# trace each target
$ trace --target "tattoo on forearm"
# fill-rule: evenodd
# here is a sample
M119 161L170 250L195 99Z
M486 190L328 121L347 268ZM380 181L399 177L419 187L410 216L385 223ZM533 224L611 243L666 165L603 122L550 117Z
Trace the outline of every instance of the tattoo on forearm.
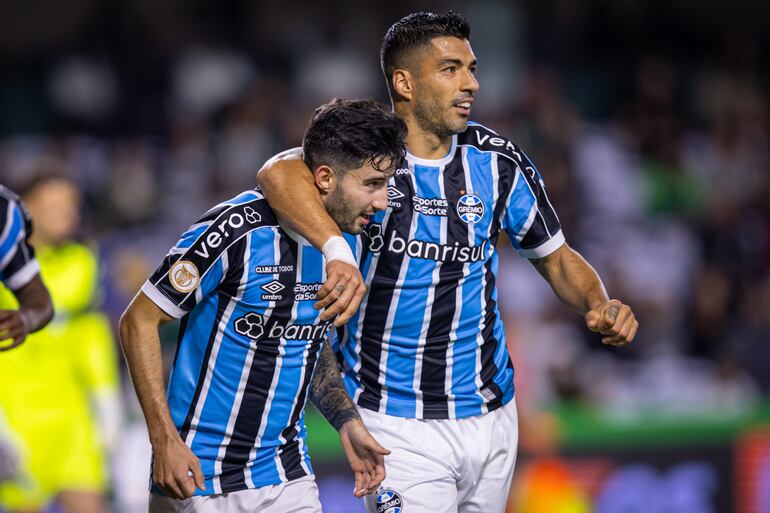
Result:
M338 361L328 342L323 345L310 387L310 400L331 425L338 430L348 421L352 419L361 419L355 405L347 393L342 382Z

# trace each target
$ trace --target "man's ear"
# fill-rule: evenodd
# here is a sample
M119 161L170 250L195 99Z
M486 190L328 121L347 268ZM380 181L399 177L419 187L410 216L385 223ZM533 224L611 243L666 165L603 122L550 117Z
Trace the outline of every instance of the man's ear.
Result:
M333 169L326 165L320 165L315 171L315 183L322 195L323 194L328 194L333 190L336 184L337 177Z
M411 72L405 69L396 69L393 73L391 79L391 86L396 96L409 100L413 100L413 89L414 85L413 82L414 78Z

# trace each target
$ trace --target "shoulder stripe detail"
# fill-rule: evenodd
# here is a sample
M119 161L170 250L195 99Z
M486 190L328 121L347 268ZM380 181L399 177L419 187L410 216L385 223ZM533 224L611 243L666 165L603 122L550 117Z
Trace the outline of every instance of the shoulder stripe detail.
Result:
M187 312L180 308L164 295L161 290L151 283L151 281L147 280L140 289L153 303L170 316L178 319L185 315Z
M26 264L12 275L6 278L6 283L9 289L13 290L17 290L22 288L30 282L34 277L40 273L40 267L38 262L35 258L31 260L28 260Z
M507 157L521 167L525 166L523 154L520 148L509 139L501 136L492 130L477 124L469 125L467 130L460 135L458 142L460 146L472 146L482 151L489 152L494 152Z
M563 232L560 229L557 233L553 234L551 238L539 246L532 248L526 248L518 249L517 253L524 258L531 259L543 258L554 252L566 242Z
M263 199L254 199L243 204L233 205L221 212L217 218L198 237L184 253L173 252L180 255L177 261L188 261L196 267L201 280L205 277L208 272L224 252L249 233L262 227L277 226L277 220ZM171 267L157 277L154 283L156 287L167 277ZM179 304L183 303L192 292L191 290Z

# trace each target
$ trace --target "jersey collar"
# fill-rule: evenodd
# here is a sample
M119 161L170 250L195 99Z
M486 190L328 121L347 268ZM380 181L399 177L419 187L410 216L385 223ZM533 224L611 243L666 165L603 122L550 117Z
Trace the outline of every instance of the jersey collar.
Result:
M407 151L407 160L414 163L416 165L431 167L437 167L444 166L450 162L454 156L457 145L457 136L456 134L452 136L452 142L447 155L440 159L427 159L418 157Z

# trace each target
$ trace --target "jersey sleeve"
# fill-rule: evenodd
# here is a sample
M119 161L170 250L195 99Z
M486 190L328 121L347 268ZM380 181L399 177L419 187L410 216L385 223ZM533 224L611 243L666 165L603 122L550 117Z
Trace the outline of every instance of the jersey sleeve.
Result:
M517 252L522 256L529 259L533 259L545 257L563 245L565 240L557 214L547 195L544 183L540 174L532 162L523 152L519 151L520 160L514 172L514 179L507 200L503 226Z
M32 232L32 220L20 200L0 195L0 280L10 289L15 291L25 286L40 272L40 268L29 240Z
M176 318L182 317L230 278L237 275L240 280L244 263L243 257L248 241L247 233L260 226L264 216L257 213L260 208L255 201L228 205L223 208L215 208L185 232L141 289L156 305L169 315Z

